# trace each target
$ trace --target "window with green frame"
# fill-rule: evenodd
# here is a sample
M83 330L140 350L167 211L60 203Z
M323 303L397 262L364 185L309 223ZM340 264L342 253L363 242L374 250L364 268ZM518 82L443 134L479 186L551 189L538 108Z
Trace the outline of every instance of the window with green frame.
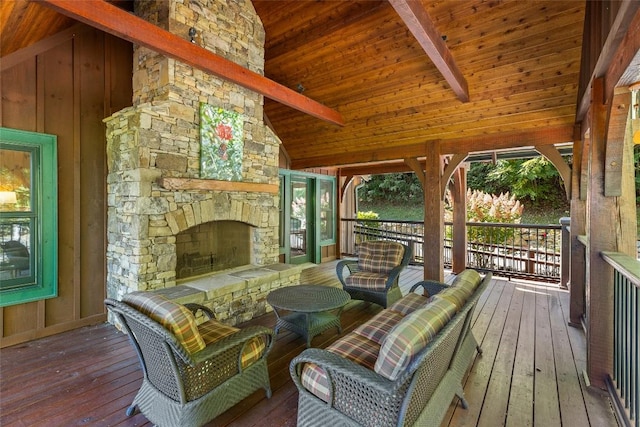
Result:
M16 130L0 127L0 307L18 304L57 296L57 157L56 136Z

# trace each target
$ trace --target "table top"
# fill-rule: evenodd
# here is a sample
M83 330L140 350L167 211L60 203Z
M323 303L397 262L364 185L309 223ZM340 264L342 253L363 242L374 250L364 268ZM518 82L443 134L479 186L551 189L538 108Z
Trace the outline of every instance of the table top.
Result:
M285 287L274 290L267 295L267 302L274 307L292 311L310 313L327 311L339 308L345 305L351 298L347 292L339 288L319 285L298 285L294 286Z

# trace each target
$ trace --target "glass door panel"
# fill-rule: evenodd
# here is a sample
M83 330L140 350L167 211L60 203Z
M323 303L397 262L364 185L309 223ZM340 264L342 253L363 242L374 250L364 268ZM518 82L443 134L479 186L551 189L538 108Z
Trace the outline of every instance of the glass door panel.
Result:
M290 258L292 263L299 263L311 261L309 234L311 226L309 219L311 206L309 198L309 188L308 179L296 177L292 177L291 184L291 194L290 233Z

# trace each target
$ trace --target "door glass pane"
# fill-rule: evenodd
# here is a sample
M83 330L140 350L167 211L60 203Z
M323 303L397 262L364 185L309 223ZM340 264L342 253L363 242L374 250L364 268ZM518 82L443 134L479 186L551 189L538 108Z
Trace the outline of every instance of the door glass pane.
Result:
M320 183L320 192L319 196L320 204L320 237L321 241L330 240L334 240L334 190L333 181L321 180Z
M292 180L292 199L291 206L290 229L290 237L291 257L301 256L307 254L307 241L306 237L307 233L307 187L306 180L300 181Z

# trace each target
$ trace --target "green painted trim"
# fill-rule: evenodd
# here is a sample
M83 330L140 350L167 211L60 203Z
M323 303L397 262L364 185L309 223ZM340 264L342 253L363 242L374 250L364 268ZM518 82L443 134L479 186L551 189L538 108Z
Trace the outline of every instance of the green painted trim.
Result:
M30 302L57 296L58 286L57 233L58 214L57 203L57 136L17 130L0 127L0 146L10 149L14 148L32 153L32 210L28 213L2 213L1 218L24 217L29 217L33 218L35 238L33 244L31 256L35 259L33 264L35 271L34 280L21 286L9 289L0 290L0 307Z

